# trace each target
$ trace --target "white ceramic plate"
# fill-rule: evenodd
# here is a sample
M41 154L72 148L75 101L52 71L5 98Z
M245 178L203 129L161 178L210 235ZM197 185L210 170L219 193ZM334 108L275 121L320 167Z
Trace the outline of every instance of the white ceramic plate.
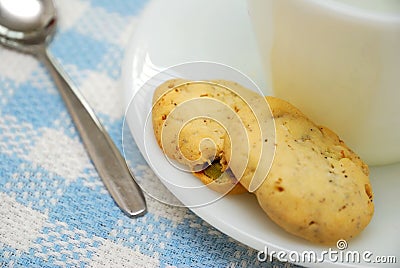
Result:
M152 148L147 160L150 166L166 161L160 150L153 149L157 147L152 134L145 138L143 129L151 127L146 124L147 112L150 107L152 92L136 94L147 80L166 68L189 61L211 61L225 64L241 71L253 80L267 94L271 94L267 88L244 0L155 0L150 3L145 10L133 36L128 45L122 72L125 105L128 105L134 94L139 105L133 109L132 122L127 124L141 152L145 153L145 148ZM258 250L281 251L289 252L294 251L300 253L311 250L319 254L330 248L309 243L286 233L268 219L259 207L255 199L250 195L245 194L237 196L227 196L209 205L191 208L196 214L221 231L241 242ZM371 260L378 256L395 256L400 263L400 217L398 204L400 200L400 164L388 166L371 168L371 179L375 196L375 214L369 226L357 237L348 242L348 251L357 251L361 253L368 251L372 253ZM376 267L384 264L363 262L359 263L331 262L327 257L325 263L300 263L307 266L321 266ZM172 192L184 204L191 204L192 196L185 192L172 188ZM186 174L178 174L177 176L191 176ZM385 265L394 268L395 264ZM334 246L331 250L337 250Z

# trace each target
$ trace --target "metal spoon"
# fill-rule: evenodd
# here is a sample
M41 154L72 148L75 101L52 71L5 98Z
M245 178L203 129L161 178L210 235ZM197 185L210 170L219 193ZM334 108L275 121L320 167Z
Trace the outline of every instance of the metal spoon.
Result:
M62 71L47 50L47 46L55 32L57 19L54 3L50 0L0 0L0 43L8 47L22 52L31 54L38 58L46 66L56 85L65 103L91 159L106 187L121 210L130 216L140 216L146 212L146 203L142 192L132 176L124 159L88 104Z

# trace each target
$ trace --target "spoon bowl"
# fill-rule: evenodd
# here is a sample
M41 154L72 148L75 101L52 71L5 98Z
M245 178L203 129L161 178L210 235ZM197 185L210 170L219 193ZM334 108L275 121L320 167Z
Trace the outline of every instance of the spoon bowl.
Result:
M47 50L47 45L51 40L56 30L57 18L55 6L52 0L0 0L0 43L9 48L34 55L45 65L53 79L60 93L90 157L104 184L120 209L130 216L142 216L146 211L146 204L142 191L136 183L124 159L89 105L80 93L72 84L70 80Z
M44 0L40 1L36 0L25 1L17 0L0 0L0 43L9 47L23 52L35 54L37 49L40 47L46 46L51 40L56 30L57 19L56 10L53 1L49 0Z

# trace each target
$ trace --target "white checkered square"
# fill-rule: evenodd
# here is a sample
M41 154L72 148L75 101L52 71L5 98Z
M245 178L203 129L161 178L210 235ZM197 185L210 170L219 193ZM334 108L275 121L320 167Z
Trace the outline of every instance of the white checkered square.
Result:
M87 71L86 73L87 75L79 86L80 90L95 112L100 112L110 117L110 119L115 120L119 119L123 116L124 112L120 90L118 87L118 81L113 80L104 73L101 73L93 71Z
M80 20L83 15L84 17L86 13L90 8L90 4L87 2L76 0L71 0L67 1L61 0L56 0L55 2L57 9L62 11L63 12L59 12L59 17L58 26L61 31L64 31L71 28L71 27L75 27L76 23Z
M7 49L3 48L5 47L0 47L0 72L1 76L12 80L16 83L20 83L24 82L28 80L33 71L37 69L40 63L32 56Z
M0 207L0 213L1 217L0 224L0 242L1 242L18 250L27 251L33 244L35 240L39 235L42 228L47 218L46 215L27 207L26 207L19 203L13 198L4 193L0 193L0 198L1 202Z
M24 122L18 122L18 119L16 117L9 115L0 115L0 149L1 153L10 156L15 155L21 158L26 158L28 152L31 145L32 138L37 137L37 132L31 124Z
M30 161L39 165L50 172L53 172L65 178L69 182L74 181L84 173L84 170L91 167L90 161L83 146L78 138L72 139L64 133L58 130L44 128L41 129L42 135L37 137L29 153L28 158Z
M97 249L89 265L91 267L149 267L147 268L155 267L159 267L159 259L151 257L143 254L130 248L125 247L120 244L117 244L111 241L107 240Z

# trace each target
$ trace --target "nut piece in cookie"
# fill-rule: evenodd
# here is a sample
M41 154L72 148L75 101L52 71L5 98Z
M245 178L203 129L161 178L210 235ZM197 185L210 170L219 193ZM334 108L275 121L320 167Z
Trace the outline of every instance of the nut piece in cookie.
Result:
M220 193L239 194L247 192L247 191L237 180L230 169L223 171L223 167L219 160L220 159L215 159L209 166L203 170L198 172L193 172L193 175L200 179L203 183L213 190Z

